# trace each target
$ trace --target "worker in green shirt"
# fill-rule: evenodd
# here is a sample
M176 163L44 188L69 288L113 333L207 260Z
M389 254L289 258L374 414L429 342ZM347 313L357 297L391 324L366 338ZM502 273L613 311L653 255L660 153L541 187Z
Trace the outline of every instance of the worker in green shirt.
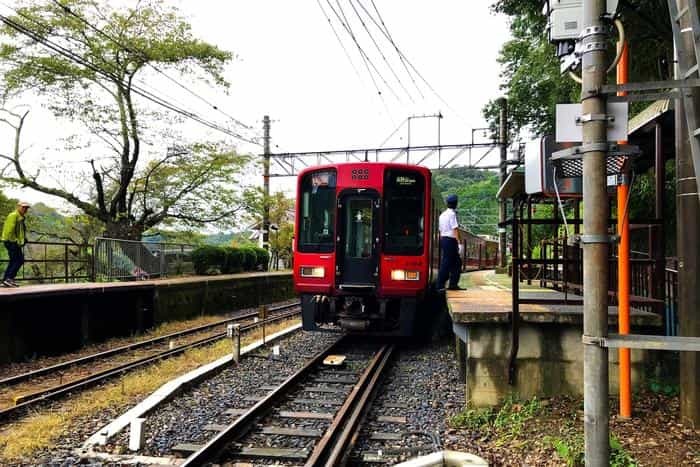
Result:
M25 202L19 202L15 211L11 212L5 220L2 232L2 240L9 254L9 261L3 277L2 285L5 287L19 287L14 279L19 270L24 262L24 257L22 249L26 241L26 232L25 217L30 205Z

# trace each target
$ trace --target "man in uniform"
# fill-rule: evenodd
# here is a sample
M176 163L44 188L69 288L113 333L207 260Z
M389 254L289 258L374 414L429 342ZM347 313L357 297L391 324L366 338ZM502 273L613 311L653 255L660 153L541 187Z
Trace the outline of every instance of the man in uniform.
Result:
M457 195L451 194L446 199L447 209L439 216L440 244L442 255L437 282L438 289L444 289L449 276L449 290L465 290L459 286L459 281L461 265L459 254L459 236L458 227L459 225L456 214L456 210L458 199Z
M24 262L24 257L22 249L26 241L26 232L25 217L30 205L25 202L19 202L17 206L16 210L7 215L3 228L1 238L9 254L9 261L3 277L2 284L5 287L19 287L15 280L16 275Z

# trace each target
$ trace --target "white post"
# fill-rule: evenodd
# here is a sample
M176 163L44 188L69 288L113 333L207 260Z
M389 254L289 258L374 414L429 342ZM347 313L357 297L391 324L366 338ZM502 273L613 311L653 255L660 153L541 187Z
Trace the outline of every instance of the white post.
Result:
M144 443L145 437L145 433L143 429L143 424L146 419L144 418L136 418L131 421L130 427L129 448L132 451L140 451Z

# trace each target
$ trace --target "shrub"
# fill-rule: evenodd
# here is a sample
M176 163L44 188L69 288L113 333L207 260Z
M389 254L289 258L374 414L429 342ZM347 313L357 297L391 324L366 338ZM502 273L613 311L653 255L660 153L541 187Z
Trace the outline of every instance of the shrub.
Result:
M192 259L194 266L195 272L200 275L209 274L217 274L225 269L226 259L226 253L223 248L215 246L206 245L206 246L199 247L192 252Z
M251 271L255 270L257 259L256 251L252 248L246 247L248 248L242 248L239 250L243 256L242 262L244 271Z
M263 271L267 271L270 259L270 255L268 251L263 248L255 247L254 250L256 254L256 268Z
M233 273L237 273L243 271L243 253L239 249L232 247L225 247L226 259L225 266L223 272L228 274Z

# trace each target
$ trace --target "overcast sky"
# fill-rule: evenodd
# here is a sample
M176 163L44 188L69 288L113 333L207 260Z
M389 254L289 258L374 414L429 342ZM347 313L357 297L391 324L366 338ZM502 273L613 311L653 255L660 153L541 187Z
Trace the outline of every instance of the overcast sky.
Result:
M487 101L499 96L499 66L496 61L498 51L509 36L505 17L492 15L489 8L493 0L374 0L396 45L424 78L427 84L414 72L407 74L395 50L360 8L358 0L353 1L401 83L394 76L364 30L348 0L338 0L360 44L388 84L374 72L373 77L381 91L379 96L357 48L325 0L308 0L170 0L190 20L195 36L235 53L236 58L226 69L225 76L231 83L229 94L181 79L184 83L234 117L256 128L250 135L261 132L263 114L271 115L273 152L304 151L377 147L410 115L442 113L442 143L461 143L470 141L471 129L486 126L480 111ZM183 90L152 78L149 84L182 105L226 125L232 124L227 117L214 111ZM27 132L37 149L27 157L36 157L41 149L52 145L57 123L37 110ZM411 145L437 143L436 121L425 119L412 122ZM183 128L194 136L222 137L191 122ZM53 206L61 206L59 201L13 190L9 194L33 200L42 199ZM404 125L387 145L405 145L406 130ZM293 180L273 179L272 190L288 190ZM324 15L325 10L350 57L350 62ZM262 148L242 143L239 150L260 153ZM362 0L362 4L377 18L370 0ZM7 151L9 142L5 132L1 150ZM330 2L340 14L336 0Z

